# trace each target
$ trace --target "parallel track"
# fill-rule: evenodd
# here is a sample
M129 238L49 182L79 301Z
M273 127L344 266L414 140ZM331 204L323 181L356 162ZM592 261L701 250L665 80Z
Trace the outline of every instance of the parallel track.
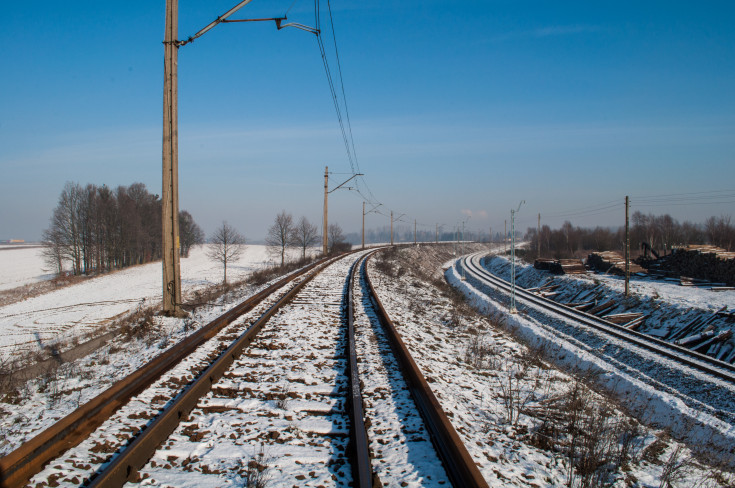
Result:
M325 290L313 283L313 279L333 263L303 271L299 276L312 271L285 294L242 333L190 382L181 378L186 386L142 427L135 425L138 413L128 407L119 414L114 413L136 395L144 400L161 391L160 378L169 370L182 372L181 366L175 366L201 345L296 276L286 278L230 311L152 361L133 374L1 460L2 486L23 486L47 463L81 442L112 415L118 415L116 422L129 422L130 427L105 433L92 447L123 432L134 432L127 444L112 448L116 453L95 472L81 478L86 486L121 486L127 482L141 480L141 474L150 469L149 461L159 449L165 450L178 442L169 436L175 431L180 432L182 420L195 425L197 415L218 415L224 411L229 423L240 412L251 420L259 414L232 407L228 397L244 401L251 389L241 390L244 381L259 384L257 371L270 371L275 379L281 374L281 381L287 381L291 375L264 368L263 364L278 365L284 372L301 370L305 367L315 371L332 371L326 383L307 385L307 399L321 391L330 392L315 413L334 420L315 421L334 425L325 435L335 441L337 452L349 453L350 470L332 466L328 470L340 477L352 471L352 485L365 488L373 486L375 478L371 458L360 384L359 360L355 345L353 287L359 273L363 294L367 294L375 314L390 340L390 347L428 432L431 441L451 483L456 487L487 487L486 483L407 349L373 289L365 266L369 256L356 259L350 268L339 303ZM289 325L289 314L306 317L308 307L313 308L304 345L312 357L275 354L289 339L280 337ZM233 427L226 435L238 445L254 440ZM315 352L332 349L335 339L341 335L336 355L311 359ZM349 424L349 447L339 440L343 424ZM77 453L63 456L76 468L80 461L86 463ZM342 324L336 329L329 323L336 307ZM298 434L297 442L314 442L306 430L307 435ZM270 331L266 339L258 335L267 323ZM300 360L292 365L285 363L287 356ZM113 452L88 450L90 440L81 452ZM297 410L301 418L312 410ZM208 441L216 444L219 433ZM259 344L253 352L251 344L257 340ZM342 414L350 416L348 421L340 420ZM159 386L148 392L157 379ZM66 483L80 476L69 476ZM273 389L272 382L263 386ZM343 401L333 395L344 395Z
M148 387L183 359L234 321L251 310L280 289L309 272L327 260L321 260L301 270L287 276L248 299L211 322L152 360L125 378L119 381L102 393L0 459L0 487L24 487L29 479L41 470L45 464L81 442L123 405L136 395Z
M317 275L318 271L309 275L284 295L244 332L223 352L190 384L171 402L167 405L147 427L108 464L97 473L88 485L90 487L107 487L122 486L127 482L136 480L140 469L144 467L153 454L197 405L201 398L206 395L256 337L270 318L292 301L297 294Z
M714 377L735 383L735 365L730 364L665 341L631 330L598 317L563 305L543 297L536 295L516 286L515 291L517 299L562 316L621 340L625 341L673 360ZM483 253L477 253L460 259L461 264L467 272L477 279L506 293L510 293L511 287L510 283L495 276L483 268L480 262Z

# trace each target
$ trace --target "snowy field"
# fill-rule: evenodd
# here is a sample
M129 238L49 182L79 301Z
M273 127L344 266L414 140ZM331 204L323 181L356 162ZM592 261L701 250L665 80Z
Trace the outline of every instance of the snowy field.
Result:
M161 261L129 268L90 279L12 304L0 308L0 357L23 351L32 350L89 333L96 333L114 320L142 307L156 306L160 303L162 291L161 274ZM0 250L0 289L8 289L47 280L50 276L41 256L41 248L21 248ZM222 265L207 258L204 245L192 249L190 257L181 259L182 288L184 296L198 290L222 281ZM241 259L228 265L228 281L236 281L259 269L274 265L274 260L263 245L247 245ZM290 257L295 258L300 254L294 249Z
M35 283L53 278L53 274L45 264L41 255L43 247L33 246L0 245L0 290L6 290Z

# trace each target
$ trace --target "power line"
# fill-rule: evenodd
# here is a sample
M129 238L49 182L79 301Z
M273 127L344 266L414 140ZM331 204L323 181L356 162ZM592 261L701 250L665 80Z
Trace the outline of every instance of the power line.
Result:
M320 0L315 0L315 21L317 33L317 41L324 67L331 95L347 156L353 175L358 175L360 171L351 123L340 58L330 1L327 0L328 10L337 67L342 98L341 105L335 82L335 78L331 71L326 53L326 49L321 34L321 13ZM355 181L355 189L365 202L374 205L379 203L372 192L364 177L360 175ZM344 105L344 117L341 111Z

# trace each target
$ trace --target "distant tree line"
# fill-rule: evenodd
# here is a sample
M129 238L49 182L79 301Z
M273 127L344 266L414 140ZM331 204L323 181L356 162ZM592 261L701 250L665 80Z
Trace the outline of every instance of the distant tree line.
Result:
M84 187L77 183L68 182L64 187L52 215L50 225L43 233L43 240L47 245L44 251L45 260L60 274L66 262L70 263L72 274L79 275L106 271L162 259L162 203L158 195L150 194L143 183L134 183L129 186L119 186L113 190L106 185L98 186L89 184ZM203 243L205 235L188 212L182 210L179 214L180 236L180 251L182 256L187 256L192 246Z
M641 253L641 246L643 241L662 254L669 253L674 247L695 244L711 244L729 251L735 246L735 229L729 216L711 217L700 224L687 221L680 223L668 214L660 215L646 214L636 211L632 216L630 224L630 238L631 254L635 256ZM541 257L565 258L585 255L589 250L603 251L607 250L624 251L625 231L624 227L614 228L596 227L592 229L575 227L568 220L558 229L552 229L547 225L542 226L539 233L536 228L528 228L525 238L531 242L527 252L534 257L540 240Z

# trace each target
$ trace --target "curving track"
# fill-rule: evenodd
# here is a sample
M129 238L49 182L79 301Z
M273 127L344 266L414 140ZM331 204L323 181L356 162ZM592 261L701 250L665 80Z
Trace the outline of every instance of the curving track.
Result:
M715 377L735 383L735 365L721 361L709 356L691 350L624 327L601 318L566 306L527 291L520 287L516 287L516 298L524 300L527 304L548 310L579 323L635 345L649 350ZM480 261L482 253L462 258L462 265L465 269L476 277L497 288L509 293L511 285L507 282L495 276L483 268Z
M613 365L656 390L664 391L678 398L695 411L704 411L735 428L735 367L726 363L621 327L594 316L565 306L516 287L516 299L523 313L545 331ZM481 261L483 252L461 258L457 265L465 270L468 282L479 291L504 302L510 291L509 283L493 275L484 268Z

